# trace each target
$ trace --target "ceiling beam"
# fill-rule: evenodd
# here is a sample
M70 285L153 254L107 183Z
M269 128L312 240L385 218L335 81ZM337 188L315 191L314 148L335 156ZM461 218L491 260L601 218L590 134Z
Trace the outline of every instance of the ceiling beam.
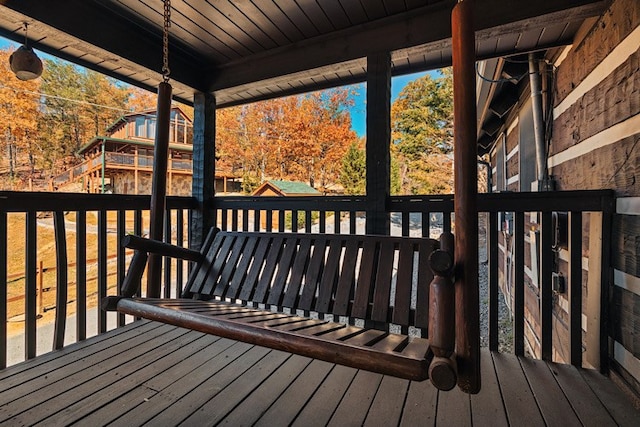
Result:
M210 80L208 90L214 91L299 72L364 57L371 54L442 42L451 38L450 16L453 0L413 10L407 13L359 25L247 57L220 67L212 67L209 71ZM606 0L541 0L518 2L516 8L511 0L484 0L475 3L475 22L478 41L532 28L545 26L553 22L566 22L600 14L606 6Z

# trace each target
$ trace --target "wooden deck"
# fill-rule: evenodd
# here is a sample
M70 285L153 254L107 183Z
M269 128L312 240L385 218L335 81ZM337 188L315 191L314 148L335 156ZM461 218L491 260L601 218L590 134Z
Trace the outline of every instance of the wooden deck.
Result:
M483 390L479 395L469 396L457 391L439 392L428 382L412 382L336 365L156 323L142 321L0 371L0 424L11 425L115 425L230 425L376 425L492 425L639 425L640 414L609 380L594 372L507 355L484 352L482 359Z

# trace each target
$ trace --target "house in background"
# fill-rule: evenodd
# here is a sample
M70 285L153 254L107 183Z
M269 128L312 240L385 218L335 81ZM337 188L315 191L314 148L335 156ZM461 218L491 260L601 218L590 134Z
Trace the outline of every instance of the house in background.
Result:
M640 322L640 250L638 234L640 227L640 102L640 3L636 0L618 0L611 2L607 13L583 21L571 45L549 49L533 54L496 58L478 64L478 154L488 154L493 172L493 192L559 191L614 189L616 202L610 219L601 212L584 213L580 218L585 238L580 258L572 268L567 219L572 213L558 212L552 220L554 251L550 260L553 285L553 359L565 363L570 363L567 342L571 292L582 292L582 356L586 366L597 366L601 363L595 343L600 334L608 340L613 375L617 375L636 392L640 392L640 341L638 333ZM514 229L514 215L507 211L500 216L498 246L499 282L510 306L515 305L514 293L518 283L516 257L523 256L524 265L525 349L538 358L541 352L541 320L539 307L542 299L541 257L550 255L539 252L542 228L540 214L524 215L524 237ZM600 270L601 256L608 257L609 248L601 246L602 227L612 238L610 253L612 274ZM599 306L606 303L610 317L608 331L598 330ZM582 289L570 290L571 273L581 275ZM524 238L523 254L518 255L514 242ZM600 287L602 279L609 282L608 287Z
M288 197L299 196L318 196L322 194L319 191L305 183L295 181L273 180L267 180L252 192L252 196L284 196Z
M318 196L322 195L319 191L305 183L296 181L272 180L267 180L253 191L251 195L254 196L277 197L295 197ZM264 230L276 230L280 228L280 211L266 212L260 211L260 227ZM285 212L285 224L293 220L291 212ZM299 217L298 224L301 228L306 220L304 215Z
M107 128L105 136L96 136L77 152L85 158L82 163L69 169L54 179L52 185L59 189L70 184L76 184L76 190L92 193L109 192L120 194L150 194L153 163L154 140L156 129L156 116L155 109L124 115ZM167 173L167 194L179 196L191 195L192 176L193 130L192 122L179 107L172 107L169 143L169 153ZM216 170L215 187L217 193L232 193L241 191L241 183L234 174Z

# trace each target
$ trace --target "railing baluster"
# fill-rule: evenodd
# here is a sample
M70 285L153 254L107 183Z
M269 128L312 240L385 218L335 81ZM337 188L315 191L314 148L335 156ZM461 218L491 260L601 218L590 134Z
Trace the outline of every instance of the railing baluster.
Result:
M334 234L340 234L341 232L341 211L337 210L338 211L334 211Z
M410 212L404 210L401 214L401 235L404 236L409 236L410 224Z
M236 209L232 209L232 229L233 231L237 231L238 229L238 210Z
M121 209L117 211L116 252L116 274L117 278L116 283L116 291L117 295L120 295L120 285L124 279L125 273L125 269L126 253L125 248L121 246L121 241L126 232L126 211ZM124 314L118 313L117 318L117 325L120 327L125 325L125 318Z
M356 211L349 211L349 230L350 234L356 234L356 223L357 215Z
M86 339L86 325L87 305L86 300L87 296L86 263L86 211L77 211L76 214L76 300L76 338L78 342Z
M421 215L422 237L430 237L430 213L426 211L422 211Z
M498 326L499 322L498 315L499 311L498 290L498 216L497 212L491 212L489 215L488 233L487 237L488 241L488 257L489 263L488 267L489 303L489 347L491 351L498 351Z
M552 336L553 329L552 325L553 317L553 305L552 280L553 263L552 238L553 233L552 226L552 212L543 212L541 224L541 279L540 283L541 331L541 358L548 361L552 361L553 334Z
M569 307L569 317L570 363L575 366L582 367L582 212L569 212L569 239L568 237L570 255L569 268L569 285L568 289Z
M326 233L326 211L320 211L319 214L319 233L323 234Z
M451 212L446 211L442 213L443 231L443 233L450 233L451 231Z
M613 283L613 270L611 267L611 245L613 214L615 207L613 198L601 198L602 209L601 252L600 280L601 286L600 313L600 337L599 341L600 349L600 372L607 375L609 371L609 346L608 342L609 324L609 302L610 287L605 284Z
M249 230L249 212L247 209L243 209L242 212L242 229L245 233L246 232Z
M253 231L259 231L261 228L261 224L260 224L262 213L262 211L258 209L255 209L254 212L254 227Z
M7 302L8 289L7 282L7 262L8 258L7 249L8 238L7 233L7 215L6 211L0 210L0 320L0 347L0 369L4 369L7 365L7 324L5 319L8 319Z
M25 358L28 359L34 358L36 354L36 299L37 286L36 282L37 238L37 232L36 211L28 211L26 217L26 236L25 275L26 284L25 295Z
M172 258L167 256L164 259L164 298L171 298L171 268ZM164 222L165 227L164 236L164 242L171 244L172 240L172 233L171 210L166 208Z
M63 211L55 211L53 216L56 253L56 310L54 328L53 350L60 349L64 346L64 342L66 326L68 295L68 289L67 270L68 266L67 257L66 234L65 220Z
M297 232L298 230L298 210L294 210L296 209L292 210L292 222L291 224L292 232Z
M228 230L228 210L226 209L222 209L221 216L221 227L219 227L223 230Z
M267 209L266 212L266 230L267 232L271 232L272 230L273 214L273 210L271 209Z
M98 306L99 308L104 297L106 297L107 291L107 210L100 210L98 213L98 275ZM106 311L98 309L97 311L98 319L98 333L104 333L107 329L107 315Z
M524 292L525 288L524 277L524 266L525 262L524 249L524 229L524 212L516 212L514 216L514 228L513 235L515 247L515 274L513 290L514 304L513 310L514 314L513 328L514 332L514 353L519 356L524 356Z
M312 211L310 210L305 210L305 232L309 233L311 232L312 218Z
M285 230L285 211L281 209L281 210L278 211L278 231L280 232L284 232Z
M176 209L176 245L182 247L183 247L184 243L184 213L183 209ZM176 295L178 296L182 295L184 272L184 263L181 259L176 262Z

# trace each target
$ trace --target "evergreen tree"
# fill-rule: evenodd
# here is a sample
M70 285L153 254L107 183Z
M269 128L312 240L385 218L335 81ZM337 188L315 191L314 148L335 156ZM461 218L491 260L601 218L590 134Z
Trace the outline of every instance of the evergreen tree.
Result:
M391 116L392 128L392 156L398 164L398 169L401 193L406 194L434 194L451 193L453 186L453 178L450 154L453 148L453 107L452 74L450 69L440 70L440 76L435 78L430 75L426 75L406 85L392 106Z
M364 150L358 147L358 143L354 142L350 144L350 145L342 160L342 167L340 175L340 182L344 188L345 194L352 195L364 195L366 192L366 158Z

